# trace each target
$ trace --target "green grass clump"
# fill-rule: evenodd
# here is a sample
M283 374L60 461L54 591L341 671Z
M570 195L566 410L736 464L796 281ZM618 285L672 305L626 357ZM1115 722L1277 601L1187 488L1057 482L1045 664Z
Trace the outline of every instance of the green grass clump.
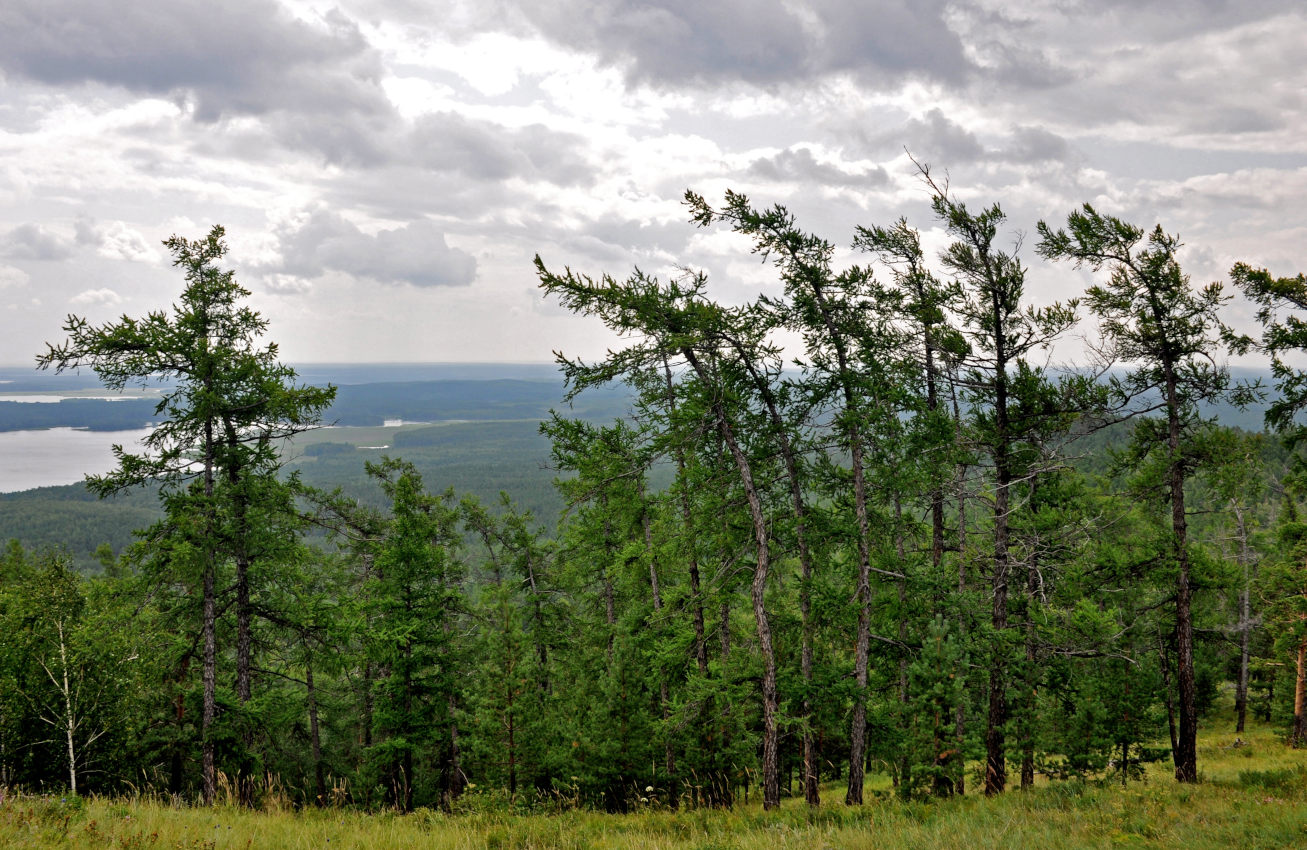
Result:
M826 787L823 808L811 811L800 799L787 799L779 811L765 812L753 805L728 811L648 809L622 816L574 809L550 814L522 814L499 804L449 814L424 809L407 816L336 809L254 811L228 805L199 809L168 798L103 799L9 796L0 803L0 848L274 848L482 850L574 850L634 848L653 850L861 850L1013 848L1061 849L1141 847L1216 850L1307 847L1307 752L1290 750L1268 730L1256 730L1239 738L1210 731L1200 739L1201 782L1187 787L1175 784L1166 761L1150 765L1142 782L1043 782L1030 792L1013 791L992 800L977 796L938 801L905 803L882 797L860 808L842 806L842 788Z

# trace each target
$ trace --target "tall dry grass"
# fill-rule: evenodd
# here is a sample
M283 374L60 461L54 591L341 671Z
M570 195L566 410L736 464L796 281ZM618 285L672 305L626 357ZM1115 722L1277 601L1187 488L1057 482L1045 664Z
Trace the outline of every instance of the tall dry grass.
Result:
M470 802L462 813L369 814L345 809L291 809L274 778L266 777L260 798L269 801L266 812L239 808L229 782L219 805L202 809L178 800L145 795L117 799L6 795L0 803L0 848L328 848L479 850L483 848L640 848L650 850L771 850L775 848L949 849L1162 847L1189 850L1251 850L1255 848L1307 848L1307 752L1290 750L1268 729L1254 729L1237 746L1235 735L1209 731L1200 738L1201 783L1182 787L1171 780L1166 763L1151 765L1143 781L1122 788L1118 783L1046 783L1028 793L1014 791L993 800L976 797L933 802L903 802L883 798L859 808L844 808L835 787L828 788L829 805L812 812L799 799L786 801L778 812L765 813L755 807L674 812L652 808L623 816L574 809L551 814L518 814L499 804Z

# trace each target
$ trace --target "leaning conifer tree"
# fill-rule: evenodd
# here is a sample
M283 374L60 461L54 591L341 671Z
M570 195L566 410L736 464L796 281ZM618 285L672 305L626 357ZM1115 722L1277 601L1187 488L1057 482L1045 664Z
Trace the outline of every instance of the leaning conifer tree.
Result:
M1122 399L1160 398L1164 421L1145 420L1135 433L1136 457L1160 451L1165 468L1166 499L1170 508L1170 558L1175 570L1175 640L1179 701L1179 728L1174 755L1175 777L1182 782L1197 782L1197 689L1194 669L1193 588L1184 486L1196 463L1189 437L1204 424L1197 407L1200 403L1228 400L1241 405L1250 400L1246 388L1232 384L1228 370L1212 361L1211 354L1220 337L1238 348L1248 344L1230 334L1217 313L1228 299L1217 282L1197 290L1174 257L1181 243L1159 225L1149 232L1086 205L1068 216L1066 228L1056 230L1039 221L1039 254L1051 260L1065 259L1097 271L1108 268L1109 280L1088 290L1085 301L1101 323L1105 335L1116 347L1118 357L1134 367L1124 378L1113 380L1113 388Z
M203 695L202 706L202 793L206 804L212 801L216 786L215 748L211 733L216 717L218 565L231 557L250 567L248 550L232 551L250 515L248 500L254 480L275 478L280 439L316 426L336 390L296 385L294 370L277 362L277 345L259 343L269 323L243 302L251 294L235 281L234 272L217 267L227 250L222 226L214 226L205 238L193 241L175 235L163 242L185 274L186 285L178 303L138 319L125 316L99 326L72 314L63 325L68 338L37 356L38 368L72 369L90 367L108 390L157 383L164 387L154 414L161 418L136 454L114 445L117 468L107 474L87 476L87 486L101 498L148 482L158 482L174 530L183 530L198 561L202 599L201 631ZM236 612L248 629L248 612Z
M755 561L750 594L763 670L761 680L763 725L762 760L764 808L770 809L780 806L778 758L780 717L776 655L765 597L772 560L772 532L764 502L766 481L754 471L760 459L752 454L740 397L748 395L734 369L724 331L729 332L741 315L706 299L706 276L700 273L663 283L637 270L624 282L606 276L597 280L567 270L561 275L550 272L539 257L535 258L541 288L573 312L598 317L611 330L637 341L596 364L589 365L557 355L570 386L569 399L587 388L662 367L667 357L677 357L709 397L709 418L731 458L747 505L753 538Z
M1016 482L1033 473L1029 443L1046 424L1047 418L1079 404L1069 396L1056 398L1041 370L1028 364L1035 352L1046 348L1076 322L1075 301L1038 309L1021 304L1025 294L1025 268L1014 249L1006 251L996 245L1006 217L997 203L975 213L949 192L947 183L935 182L926 166L921 166L922 179L933 194L932 209L954 241L943 251L941 262L956 278L963 291L955 309L968 351L962 372L963 391L971 410L971 430L978 449L991 460L993 473L992 549L990 574L992 639L990 652L984 793L998 794L1006 788L1006 730L1011 710L1007 693L1011 645L1016 639L1010 623L1009 584L1013 567L1011 529ZM1048 413L1030 415L1031 408Z

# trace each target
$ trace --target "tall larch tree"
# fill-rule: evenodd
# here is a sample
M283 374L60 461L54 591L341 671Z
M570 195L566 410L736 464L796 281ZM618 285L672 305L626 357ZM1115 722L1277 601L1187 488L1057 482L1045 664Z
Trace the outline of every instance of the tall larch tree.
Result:
M315 426L334 397L334 389L296 385L294 370L277 362L277 345L260 343L269 323L243 302L251 294L236 282L234 272L217 266L227 251L224 228L216 226L200 241L174 236L164 242L187 281L178 303L169 310L152 311L140 320L126 316L99 326L72 314L63 326L68 338L37 357L37 367L61 370L90 367L109 390L154 382L165 385L155 412L160 418L137 455L115 445L117 468L110 473L86 477L89 488L102 497L153 481L161 481L166 507L187 517L172 527L190 530L199 567L202 602L202 788L205 802L212 801L216 786L215 750L211 732L217 714L217 662L218 574L221 561L237 560L237 578L243 667L238 688L243 696L248 690L248 580L251 556L245 545L250 496L255 479L275 475L279 440Z
M1231 338L1218 313L1228 299L1218 282L1196 289L1175 258L1181 242L1158 226L1149 232L1086 205L1068 216L1065 228L1056 229L1040 221L1038 251L1043 257L1110 272L1107 281L1088 289L1085 300L1120 359L1132 368L1124 378L1114 379L1114 388L1121 398L1139 399L1150 393L1158 395L1164 415L1162 441L1147 424L1135 431L1139 458L1161 449L1164 454L1166 496L1170 510L1170 560L1175 572L1175 644L1179 719L1174 756L1175 776L1180 782L1197 782L1197 696L1194 664L1193 581L1185 487L1195 462L1186 444L1188 436L1202 424L1197 405L1226 398L1241 402L1239 388L1232 386L1228 371L1210 358L1222 338Z

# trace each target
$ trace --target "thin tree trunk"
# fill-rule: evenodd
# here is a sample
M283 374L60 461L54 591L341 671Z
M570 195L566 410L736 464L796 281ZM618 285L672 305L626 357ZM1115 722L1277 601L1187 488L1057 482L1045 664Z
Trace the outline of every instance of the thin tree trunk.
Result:
M362 744L365 749L371 748L373 741L373 704L372 685L374 674L372 662L369 660L364 663L363 678L362 735Z
M719 616L719 635L720 657L724 664L729 657L731 648L730 613L730 605L728 600L723 599L720 605Z
M452 693L448 696L447 709L450 717L449 728L449 749L446 765L449 772L444 784L444 798L442 802L447 811L450 807L453 801L461 795L465 788L464 775L461 766L461 757L460 736L456 713L457 707L456 696Z
M1236 732L1241 734L1245 731L1248 697L1250 658L1250 629L1248 623L1250 616L1250 596L1249 589L1246 584L1240 591L1240 666L1238 680L1236 684Z
M898 582L898 640L900 645L898 698L905 714L911 710L909 704L910 696L908 668L909 660L906 648L908 635L907 626L907 579L905 574ZM896 493L894 499L895 523L895 546L900 570L906 571L906 554L904 537L902 527L903 519L901 497ZM899 789L906 791L911 788L911 759L906 749L901 753L898 774Z
M1291 740L1293 747L1300 748L1307 745L1307 636L1299 642L1296 659L1296 672L1294 706L1294 716Z
M400 726L400 734L404 735L405 745L399 764L399 788L397 788L396 803L401 812L407 813L413 810L413 788L414 784L413 765L414 734L416 730L412 728L414 688L412 680L412 638L407 638L403 646L402 653L403 660L402 691L403 720ZM405 600L406 614L411 615L411 605Z
M756 550L756 567L751 589L751 598L763 667L762 693L763 701L763 780L764 810L780 806L778 766L778 700L776 664L769 620L765 605L765 592L770 566L769 536L764 511L749 462L738 443L720 400L715 400L713 406L720 434L736 464L752 520ZM693 351L687 348L682 351L690 365L705 383L709 377Z
M1000 640L994 648L990 669L986 739L986 760L984 792L987 796L1002 793L1006 785L1006 754L1004 726L1007 720L1006 678L1007 668ZM1008 629L1008 522L1010 475L1007 470L1006 456L996 463L998 478L995 496L995 542L993 562L991 623L996 636L1000 636Z
M1025 668L1023 680L1021 731L1022 760L1020 771L1020 786L1024 791L1032 788L1034 783L1035 729L1039 678L1037 662L1038 653L1035 617L1037 611L1039 587L1038 549L1037 540L1033 550L1027 557L1026 568ZM1037 502L1037 479L1031 478L1029 493L1032 513L1037 515L1039 510Z
M325 767L322 757L319 721L312 658L308 656L305 663L306 698L311 740L311 757L313 761L317 804L322 807L327 801L327 792L325 778Z
M846 795L846 805L860 805L863 801L864 767L866 752L866 709L872 604L870 586L870 537L862 435L856 416L861 404L853 385L845 335L840 328L821 281L815 276L807 280L829 341L836 353L837 373L842 391L845 417L845 436L850 450L854 495L855 518L857 527L858 573L856 596L859 605L858 628L855 644L855 700L851 722L850 751L850 770Z
M806 530L806 511L801 481L794 449L779 409L779 403L763 375L758 372L740 344L736 343L737 353L750 374L767 410L785 466L790 495L801 574L799 594L801 621L801 674L804 690L801 706L803 775L805 803L813 807L820 806L819 772L812 726L811 696L813 676L813 626L811 620L811 582L813 571L812 558Z
M202 612L203 670L202 721L201 729L202 741L202 797L205 805L213 805L216 791L215 743L212 736L212 728L216 718L216 603L214 565L210 553L204 564Z
M659 670L660 703L663 726L662 733L664 740L664 764L668 786L667 799L669 805L674 811L677 807L678 795L673 738L671 728L671 711L667 671ZM642 480L639 485L639 493L641 501L641 517L646 553L649 559L649 570L651 586L651 594L655 618L661 622L663 605L653 547L652 527L645 498L644 485Z
M858 529L858 578L856 596L859 602L858 617L858 630L855 646L855 701L851 723L850 768L846 796L846 805L860 805L863 801L864 772L866 752L866 709L870 639L871 604L869 536L862 444L856 423L850 427L851 461L853 469L855 512Z
M1196 751L1197 713L1192 614L1192 593L1190 581L1190 563L1187 542L1187 522L1184 491L1184 468L1180 454L1180 427L1176 377L1172 366L1168 363L1165 370L1168 417L1168 446L1170 458L1168 478L1172 508L1172 526L1174 550L1178 568L1176 599L1177 680L1179 695L1179 731L1174 758L1176 780L1188 783L1197 781Z
M237 435L230 421L225 421L229 457L226 466L227 481L232 493L233 559L235 567L236 612L237 624L236 653L236 691L239 702L243 705L249 702L251 694L252 617L249 576L251 564L248 548L248 497L241 485L241 465L236 459Z
M968 629L966 597L967 583L967 540L968 526L966 480L966 467L962 466L957 471L958 532L957 537L957 619L960 641L965 645ZM966 780L965 772L967 703L967 687L961 689L955 712L956 768L954 776L956 794L965 796ZM951 388L955 427L961 420L956 388L954 383ZM965 680L968 672L964 669L957 672Z
M1243 733L1245 729L1248 697L1250 652L1251 614L1250 594L1251 584L1250 568L1251 560L1248 542L1248 531L1245 514L1237 501L1231 501L1236 517L1240 551L1239 561L1243 571L1243 584L1240 591L1239 626L1240 668L1236 688L1236 733Z
M600 505L603 516L603 545L605 557L605 562L602 566L603 574L603 597L605 608L606 623L608 627L606 658L609 668L612 669L616 631L615 593L610 574L612 555L611 529L609 519L607 496L601 489L600 500Z
M1037 649L1034 617L1038 587L1036 563L1032 554L1027 569L1027 616L1025 642L1026 679L1023 697L1022 740L1022 757L1020 783L1021 789L1031 789L1034 783L1034 729L1036 720L1038 671L1037 664Z
M251 681L252 657L252 609L250 595L250 569L248 516L249 499L241 481L243 469L239 457L239 435L228 415L223 416L223 426L227 455L224 466L231 499L231 554L235 569L235 610L237 623L236 646L236 696L242 707L249 703L252 693ZM236 781L238 798L243 805L252 806L254 794L253 777L238 774ZM242 732L242 742L247 752L253 748L253 725L246 723Z
M371 748L373 741L373 715L374 703L372 690L373 684L374 670L372 660L365 657L363 672L363 699L361 723L361 742L365 751ZM362 557L362 585L366 589L373 574L372 556L365 552ZM365 624L367 628L365 633L371 634L372 614L365 609ZM368 647L365 642L364 649Z
M1164 702L1167 713L1170 740L1173 754L1178 750L1178 735L1174 704L1174 699L1171 686L1170 661L1166 650L1165 639L1159 634L1159 653L1163 687Z
M183 684L188 672L191 656L187 655L182 660L176 676L177 692L173 700L174 706L173 717L175 725L175 742L171 748L169 793L180 796L185 786L184 765L185 756L182 743L185 718L185 702L183 692Z
M1121 768L1122 778L1121 780L1123 788L1127 787L1129 775L1129 742L1124 739L1121 743Z
M215 454L214 421L206 418L204 430L204 469L203 476L205 529L208 539L202 542L204 554L202 585L202 715L201 719L202 757L202 797L205 805L212 805L216 792L216 773L215 744L211 730L216 719L216 674L217 658L216 635L216 547L217 533L213 504L214 492ZM212 390L212 376L205 376L204 382L206 389Z
M507 710L505 711L506 722L509 781L509 788L510 798L515 799L517 791L517 777L516 770L517 764L515 719L513 709L513 697L511 684L505 684Z
M1009 358L1003 308L997 286L990 286L991 314L994 325L994 357L995 361L994 390L995 440L993 453L995 472L992 627L998 640L991 661L986 739L985 795L994 795L1004 791L1006 784L1006 752L1004 727L1008 717L1006 689L1007 665L1001 637L1008 627L1009 537L1010 490L1013 477L1006 366ZM986 270L990 280L995 279L985 254Z
M70 790L73 795L77 795L77 783L76 760L74 741L76 724L72 700L72 691L70 686L65 634L63 621L59 620L56 624L58 633L63 695L65 704L65 720L64 724L66 735L67 754L69 767Z
M695 637L695 654L698 670L701 676L706 676L708 672L707 653L705 635L705 619L700 585L701 579L697 557L698 551L694 535L694 520L686 480L686 463L684 450L679 440L675 443L674 454L676 464L679 500L683 525L682 532L687 541L686 547L691 591L692 620ZM666 391L666 400L669 420L675 416L675 397L673 380L669 361L664 354L663 361Z
M544 612L537 581L534 558L529 555L526 561L528 581L532 597L534 626L533 631L533 638L540 675L540 681L539 686L542 694L548 694L550 687L548 672L549 659L548 648L545 638Z

